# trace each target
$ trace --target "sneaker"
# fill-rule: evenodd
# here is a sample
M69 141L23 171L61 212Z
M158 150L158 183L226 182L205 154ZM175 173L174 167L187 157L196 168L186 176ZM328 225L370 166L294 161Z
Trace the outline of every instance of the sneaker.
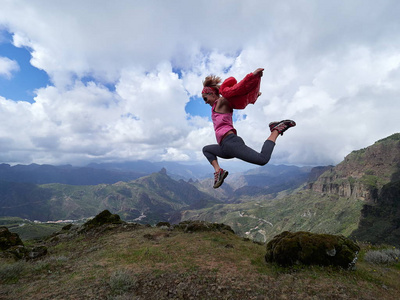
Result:
M220 171L214 173L215 178L214 183L214 184L213 188L217 188L221 186L223 184L224 180L228 175L228 171L226 171L222 169L218 170Z
M269 125L271 132L275 130L277 130L279 134L283 135L284 132L291 127L297 126L296 125L296 123L292 120L283 120L279 122L271 122Z
M278 125L280 122L281 121L277 121L269 123L269 127L271 132L272 132L274 127Z

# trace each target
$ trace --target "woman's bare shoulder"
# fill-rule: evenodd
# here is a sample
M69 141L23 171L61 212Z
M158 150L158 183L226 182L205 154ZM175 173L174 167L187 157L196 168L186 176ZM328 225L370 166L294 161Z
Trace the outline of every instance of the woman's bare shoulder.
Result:
M219 112L224 113L228 113L233 111L233 109L231 107L230 103L226 98L222 97L221 96L218 100L217 106L216 109Z

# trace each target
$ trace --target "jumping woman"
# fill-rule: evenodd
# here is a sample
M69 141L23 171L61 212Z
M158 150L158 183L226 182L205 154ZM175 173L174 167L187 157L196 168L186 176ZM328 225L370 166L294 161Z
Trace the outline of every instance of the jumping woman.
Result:
M269 126L271 133L264 143L260 153L245 145L242 138L238 136L233 124L233 109L243 109L250 103L254 104L261 93L259 92L261 79L264 69L259 67L253 73L249 73L243 80L237 83L234 77L227 78L220 86L221 78L214 75L207 76L203 82L202 96L206 104L209 104L212 108L211 114L216 137L218 144L208 145L203 148L203 153L214 168L214 188L220 187L228 175L228 171L222 169L218 163L217 157L226 159L237 158L250 163L262 166L268 163L274 148L277 137L296 124L293 120L284 120L277 122L271 122Z

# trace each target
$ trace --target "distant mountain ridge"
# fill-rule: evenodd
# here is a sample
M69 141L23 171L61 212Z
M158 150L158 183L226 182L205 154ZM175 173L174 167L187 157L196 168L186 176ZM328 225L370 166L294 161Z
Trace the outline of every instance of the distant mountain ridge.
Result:
M142 221L148 223L163 221L168 221L176 211L186 207L191 209L202 208L208 205L218 203L217 199L197 190L194 186L182 180L177 181L170 178L164 170L129 182L120 182L113 184L104 184L92 186L78 186L59 184L36 185L32 184L0 182L0 216L14 216L32 220L47 221L52 220L79 219L92 216L105 209L118 213L127 221Z
M44 164L16 165L12 166L8 164L0 164L0 181L17 182L32 183L36 184L59 183L73 185L85 185L110 184L122 181L130 181L157 172L163 168L168 169L169 176L175 179L196 180L201 180L206 178L212 176L212 167L208 165L198 164L186 165L174 162L153 162L139 160L135 161L129 161L117 163L92 163L86 166L77 166L65 165L57 166Z
M148 174L140 171L127 171L111 170L97 169L89 167L75 167L68 165L61 166L43 165L34 164L28 165L21 165L11 166L7 164L0 164L0 180L9 182L28 183L38 184L57 183L75 185L94 185L104 183L114 183L120 181L128 181L136 179Z
M99 165L88 167L38 165L34 164L27 166L18 165L13 167L3 164L0 168L0 198L0 216L14 216L32 220L51 221L66 219L78 219L90 217L98 213L100 209L107 209L119 214L126 220L147 223L163 221L180 222L181 209L200 209L216 203L232 202L236 199L247 199L253 195L266 194L271 185L278 190L286 189L287 185L277 186L276 178L304 176L302 172L293 172L298 167L276 166L270 166L266 168L260 168L254 172L265 180L264 186L250 186L247 190L242 187L235 191L234 187L238 187L237 181L243 180L240 175L232 174L230 179L219 189L212 189L212 177L200 181L176 179L176 175L172 175L164 168L160 171L149 174L135 173L128 171L134 169L147 172L155 168L152 163L141 161L121 164ZM271 175L271 171L277 173L275 177ZM262 185L259 179L257 184Z

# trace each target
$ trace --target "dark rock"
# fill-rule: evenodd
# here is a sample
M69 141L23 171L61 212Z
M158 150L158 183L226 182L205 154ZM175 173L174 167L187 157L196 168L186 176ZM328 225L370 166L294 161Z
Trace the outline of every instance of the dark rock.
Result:
M22 245L19 245L11 247L4 252L7 256L8 257L13 258L17 260L23 259L28 260L36 259L44 256L47 255L47 248L46 246L42 246L26 247Z
M17 245L7 249L5 252L6 252L8 256L14 258L15 260L19 260L27 256L27 254L29 251L27 248L22 245Z
M83 226L86 229L90 229L96 227L98 227L105 224L120 224L124 222L121 220L119 215L115 214L111 214L108 210L104 210L92 219L86 222Z
M23 246L23 243L18 234L10 232L7 227L1 226L0 229L0 250L4 251L14 246L21 245Z
M201 221L184 221L179 223L179 224L174 226L174 228L176 228L184 230L184 232L192 232L211 231L221 231L219 232L228 231L234 234L234 232L230 226L220 223L212 223Z
M29 259L36 259L40 257L45 256L47 253L47 247L45 246L35 246L28 252L26 258Z
M62 230L67 231L71 229L73 225L71 224L69 224L64 226L63 225Z
M266 244L267 251L265 258L267 262L274 262L280 265L289 266L297 264L314 265L328 265L339 266L347 269L353 267L357 258L360 247L352 241L342 236L326 234L318 234L307 232L290 232L286 231L274 237L271 241Z
M164 226L169 227L171 226L169 222L160 222L156 224L156 227L160 227Z
M154 235L148 234L143 235L144 238L151 240L155 240L155 239Z

